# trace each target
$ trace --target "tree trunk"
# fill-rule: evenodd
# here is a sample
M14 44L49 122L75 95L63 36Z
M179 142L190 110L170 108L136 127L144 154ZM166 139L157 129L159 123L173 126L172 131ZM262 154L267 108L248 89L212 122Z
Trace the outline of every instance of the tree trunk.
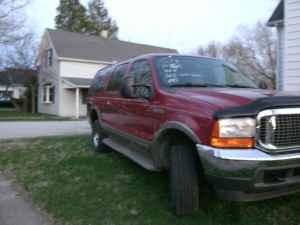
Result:
M32 114L36 113L36 87L35 85L31 85L30 87L31 91L31 112Z
M21 112L22 110L22 106L20 105L16 99L11 98L11 102L15 108L17 110L15 111Z

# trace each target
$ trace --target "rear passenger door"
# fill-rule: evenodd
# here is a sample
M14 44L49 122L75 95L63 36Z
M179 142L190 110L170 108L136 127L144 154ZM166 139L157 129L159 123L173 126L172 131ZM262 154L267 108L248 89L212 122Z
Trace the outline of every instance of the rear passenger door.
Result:
M104 104L104 109L101 113L102 117L102 122L103 122L107 125L108 125L113 128L120 129L121 129L123 123L122 110L121 112L122 103L120 93L121 84L123 76L127 73L128 64L123 64L116 66L116 67L113 72L106 89L104 99L105 97Z

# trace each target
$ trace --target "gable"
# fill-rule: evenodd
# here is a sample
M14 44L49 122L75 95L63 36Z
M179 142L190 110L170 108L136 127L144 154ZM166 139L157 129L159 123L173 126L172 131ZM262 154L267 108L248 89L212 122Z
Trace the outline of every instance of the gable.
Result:
M284 18L284 0L281 0L279 4L273 13L267 24L269 25L267 26L275 26L283 24Z

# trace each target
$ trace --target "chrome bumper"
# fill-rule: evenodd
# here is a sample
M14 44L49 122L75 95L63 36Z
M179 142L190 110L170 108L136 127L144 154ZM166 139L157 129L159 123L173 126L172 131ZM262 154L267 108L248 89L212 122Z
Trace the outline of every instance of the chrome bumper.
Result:
M227 160L248 161L277 161L295 159L300 159L300 153L295 154L275 155L271 155L257 149L236 149L232 150L224 149L219 149L204 145L202 145L198 144L197 147L198 153L201 155L206 152L206 153L210 153L216 158Z
M300 190L300 154L271 155L257 149L239 150L235 150L217 149L209 146L197 144L197 148L199 157L207 179L223 197L230 200L245 201L259 200L279 196L298 191Z

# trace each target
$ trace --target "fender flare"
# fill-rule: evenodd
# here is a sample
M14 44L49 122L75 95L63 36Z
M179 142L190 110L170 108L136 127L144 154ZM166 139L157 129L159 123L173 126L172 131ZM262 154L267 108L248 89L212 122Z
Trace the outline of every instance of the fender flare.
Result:
M201 140L200 139L190 127L183 123L175 121L171 121L164 124L155 135L151 150L153 158L156 164L160 168L165 168L168 164L167 159L167 155L166 157L168 145L164 146L161 141L161 137L169 131L174 130L181 132L191 139L195 144L201 144Z
M88 104L87 108L88 106L87 114L88 112L88 120L90 124L92 123L90 115L90 113L94 111L95 112L96 112L99 124L100 122L101 124L101 115L99 110L94 106L90 105L90 109Z
M180 122L175 121L172 121L165 123L159 130L155 135L154 140L155 140L154 143L166 132L170 130L177 130L185 134L186 135L197 144L201 144L201 140L199 138L192 129L185 124Z

